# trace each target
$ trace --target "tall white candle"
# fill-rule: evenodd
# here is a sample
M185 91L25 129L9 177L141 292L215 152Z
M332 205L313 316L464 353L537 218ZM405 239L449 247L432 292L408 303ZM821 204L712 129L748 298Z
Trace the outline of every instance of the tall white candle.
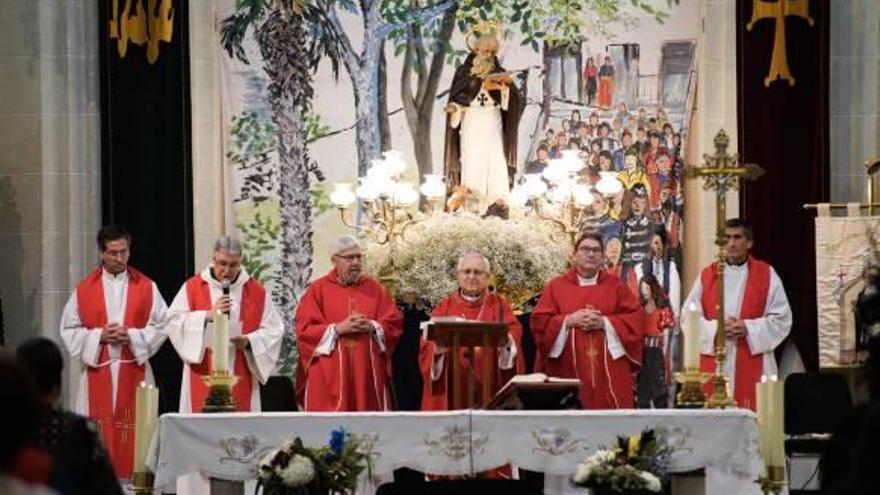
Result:
M684 335L684 366L685 370L692 370L699 369L700 365L701 333L700 323L701 313L695 305L691 305L685 311L685 315L683 331Z
M229 353L228 354L229 340L229 317L224 313L217 313L214 318L212 346L212 371L228 371Z
M785 466L784 439L784 382L776 380L774 375L769 382L770 386L769 395L770 393L770 411L767 413L770 418L770 435L768 448L769 452L768 457L768 464L772 466Z
M158 410L158 388L141 382L136 391L135 443L134 472L147 472L146 460L151 440L157 424Z
M769 377L764 376L761 383L756 384L756 392L759 434L759 447L766 466L785 466L784 439L784 386L782 381L774 380L775 376Z

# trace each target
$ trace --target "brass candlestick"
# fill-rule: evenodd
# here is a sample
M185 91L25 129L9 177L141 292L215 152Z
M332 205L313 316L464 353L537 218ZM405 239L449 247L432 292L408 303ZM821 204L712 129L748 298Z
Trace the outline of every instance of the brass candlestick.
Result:
M766 495L772 494L779 495L786 486L787 482L785 475L785 466L766 466L766 475L760 478L757 482L760 486L763 493Z
M148 470L141 472L134 472L132 476L132 486L135 495L154 495L154 474Z
M209 388L209 393L207 397L202 411L205 413L236 412L236 406L232 393L232 388L238 382L238 377L225 370L218 371L214 370L210 376L204 376L203 380Z
M716 197L716 235L717 257L716 265L718 298L716 309L717 328L715 339L716 367L712 394L706 403L706 408L724 408L736 406L730 396L727 379L724 373L724 364L726 357L726 342L724 300L724 273L725 259L724 250L726 243L725 229L726 213L726 191L738 188L740 179L753 180L763 174L763 169L755 164L738 165L738 157L727 152L729 139L723 129L714 137L715 155L704 155L704 163L703 167L689 166L685 169L687 178L704 178L703 190L714 190Z
M706 398L701 385L714 375L702 372L697 368L689 368L681 372L674 373L675 380L683 386L676 396L675 408L688 408L695 409L704 408L706 404Z

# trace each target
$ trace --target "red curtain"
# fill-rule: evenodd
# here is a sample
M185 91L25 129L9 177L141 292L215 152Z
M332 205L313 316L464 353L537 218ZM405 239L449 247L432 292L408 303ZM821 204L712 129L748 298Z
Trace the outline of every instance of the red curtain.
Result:
M802 204L829 201L829 115L828 92L829 70L829 3L823 0L808 0L810 15L815 23L811 27L804 18L788 16L784 22L788 63L796 84L792 87L786 80L777 80L766 87L764 81L769 72L777 19L766 19L756 22L750 32L745 28L752 15L753 0L737 0L737 19L738 150L743 163L756 163L767 171L758 181L745 183L740 192L741 215L753 224L755 232L754 253L774 266L782 279L795 316L791 335L808 369L816 369L818 365L815 265L814 213L802 209Z

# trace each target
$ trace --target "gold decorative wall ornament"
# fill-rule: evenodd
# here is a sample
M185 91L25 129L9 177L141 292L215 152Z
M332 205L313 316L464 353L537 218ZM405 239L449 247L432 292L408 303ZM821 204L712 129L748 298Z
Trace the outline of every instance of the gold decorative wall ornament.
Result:
M154 64L159 57L159 41L170 42L173 34L174 11L171 0L125 0L120 12L120 0L112 0L111 17L109 24L109 39L117 39L117 47L120 58L124 58L127 53L129 42L139 46L147 45L147 59L150 64ZM144 1L148 4L145 11L144 7Z
M765 86L769 87L772 82L778 79L786 79L791 87L795 84L795 80L790 71L787 59L787 53L785 20L788 15L805 19L810 26L814 26L814 21L809 14L809 0L780 0L776 1L758 0L753 0L752 16L746 27L750 32L755 23L763 19L775 20L775 31L772 55L769 72L764 81Z

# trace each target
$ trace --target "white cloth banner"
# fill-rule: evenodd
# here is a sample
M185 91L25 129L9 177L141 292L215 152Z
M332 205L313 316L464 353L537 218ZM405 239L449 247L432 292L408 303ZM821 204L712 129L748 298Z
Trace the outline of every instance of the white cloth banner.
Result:
M707 483L711 485L713 479L723 479L723 486L707 486L706 493L744 494L758 492L755 481L762 469L757 446L757 417L749 410L669 410L564 411L555 412L483 411L356 413L169 414L162 416L151 446L148 466L156 473L156 489L173 491L177 477L195 472L214 478L229 480L256 479L258 460L283 442L298 436L308 446L319 446L328 443L331 431L341 426L360 439L373 456L375 477L387 477L397 468L406 467L433 474L465 475L511 463L525 469L567 476L572 474L577 464L600 447L614 445L617 435L635 435L645 428L653 428L666 434L675 450L670 465L671 472L685 472L707 467Z
M864 269L869 258L873 258L872 249L876 249L880 238L880 217L860 217L858 205L848 208L849 217L831 217L827 208L820 206L816 221L816 287L817 295L819 362L821 368L852 364L857 361L857 335L854 317L854 304L857 296L864 287Z

